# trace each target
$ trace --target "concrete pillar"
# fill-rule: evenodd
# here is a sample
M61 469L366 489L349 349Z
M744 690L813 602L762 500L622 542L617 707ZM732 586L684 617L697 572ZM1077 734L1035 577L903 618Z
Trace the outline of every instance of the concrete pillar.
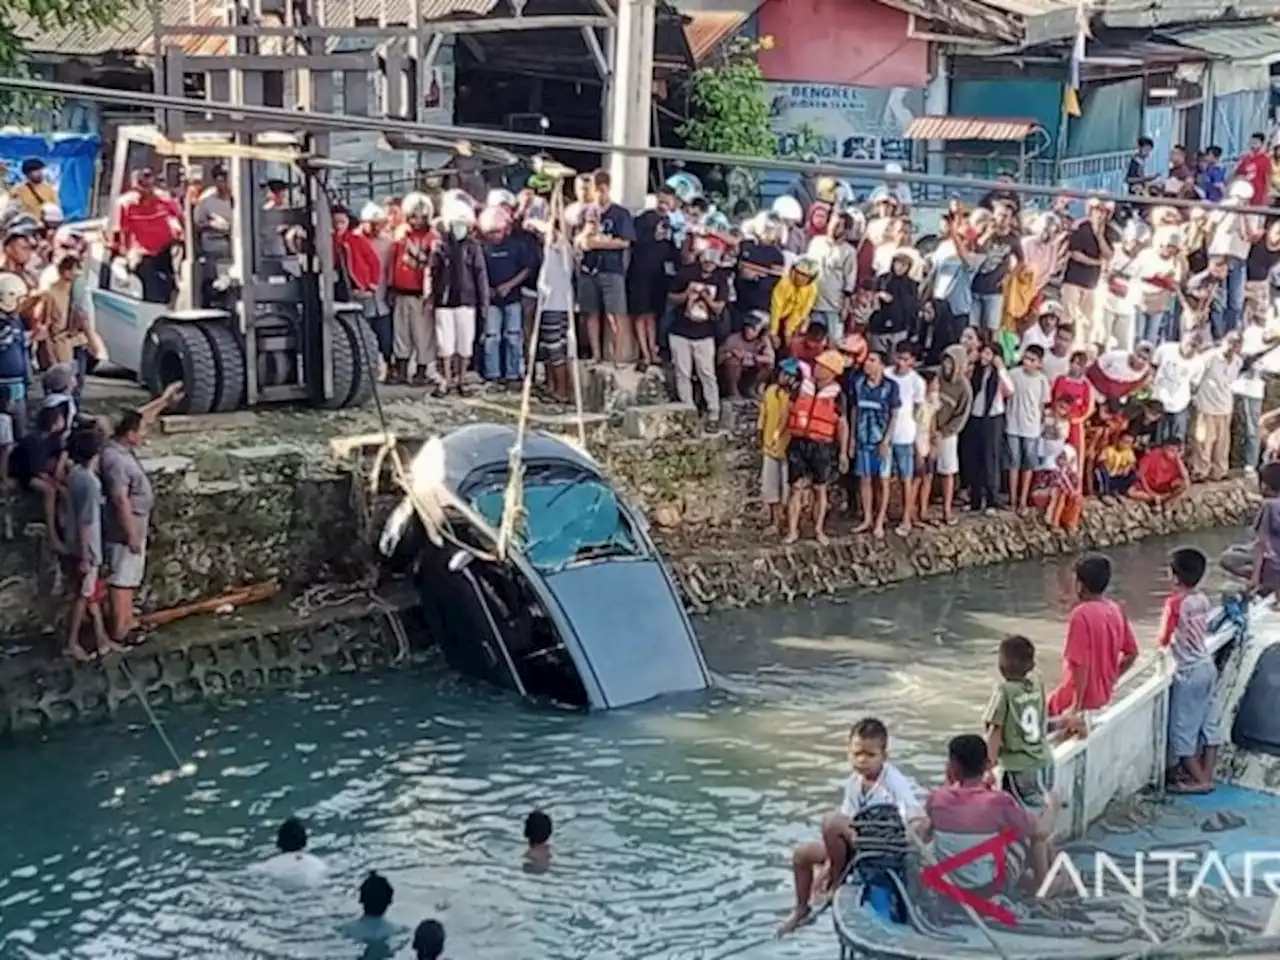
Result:
M648 148L651 139L654 50L656 26L656 0L619 0L616 27L614 31L613 79L608 117L610 126L609 140L611 144ZM615 201L632 209L641 209L647 189L648 158L612 154L609 163Z
M949 79L949 57L936 47L934 74L925 90L924 111L927 116L945 116L949 114ZM940 175L945 173L945 141L930 140L926 146L926 172L932 175Z

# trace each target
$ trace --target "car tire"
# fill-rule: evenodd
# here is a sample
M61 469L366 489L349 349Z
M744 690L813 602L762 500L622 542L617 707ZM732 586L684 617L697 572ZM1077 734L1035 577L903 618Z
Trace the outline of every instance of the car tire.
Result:
M148 338L152 343L151 369L144 372L144 381L153 395L158 396L169 383L179 380L183 383L183 399L173 412L196 415L213 412L217 396L217 375L214 354L208 338L197 325L162 321L153 326Z
M216 322L202 322L195 324L207 338L213 356L216 375L216 389L212 412L229 412L241 409L246 405L247 385L246 361L243 348L238 337L228 324Z

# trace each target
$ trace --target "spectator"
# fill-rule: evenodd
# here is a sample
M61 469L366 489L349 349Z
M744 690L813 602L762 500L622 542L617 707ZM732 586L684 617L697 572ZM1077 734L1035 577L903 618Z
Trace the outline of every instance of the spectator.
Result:
M522 288L528 278L534 275L537 264L530 256L528 244L513 232L513 224L507 211L500 207L488 207L480 213L479 226L483 239L483 251L489 286L489 302L485 310L481 372L485 381L504 384L510 389L519 390L524 372L524 336L522 298Z
M1264 382L1257 368L1257 362L1280 342L1280 337L1268 327L1266 316L1253 313L1247 319L1241 338L1241 371L1231 388L1236 400L1235 407L1239 411L1244 430L1242 464L1246 476L1255 473L1260 461L1260 425L1265 388Z
M1076 329L1077 342L1075 346L1079 349L1099 342L1098 333L1095 329L1096 302L1095 295L1104 266L1112 260L1113 249L1109 231L1110 211L1105 203L1092 198L1088 204L1087 218L1071 232L1068 242L1068 261L1062 283L1061 298L1068 319Z
M767 334L768 312L757 312L746 317L740 331L729 336L720 351L720 371L727 396L731 399L744 395L758 396L769 378L775 362L775 355L771 339Z
M72 598L67 624L66 656L80 662L87 662L120 649L107 635L101 609L102 593L100 577L102 561L102 486L97 475L98 458L102 447L101 436L94 429L81 429L73 433L68 444L69 468L61 498L60 528L65 551L62 556L64 572ZM87 651L81 643L81 633L87 617L92 627L96 643L93 652Z
M854 412L850 443L853 474L857 481L862 520L854 533L872 532L876 539L884 539L888 505L888 490L892 466L891 459L892 429L899 414L900 404L897 382L885 376L885 355L873 350L868 355L861 371L851 371L845 392L849 405Z
M1105 503L1114 503L1117 498L1126 495L1136 478L1137 459L1134 447L1134 435L1129 432L1122 433L1115 443L1106 446L1100 451L1095 469L1095 490Z
M145 573L150 516L154 503L154 493L147 473L137 455L155 418L170 404L181 399L182 383L175 383L167 387L160 397L136 411L129 411L120 417L112 437L103 448L101 456L102 487L107 503L102 529L106 550L107 577L106 581L111 613L111 639L118 644L130 645L138 641L131 636L137 627L133 603L135 591L141 586Z
M960 472L959 442L971 414L973 399L973 389L968 376L966 354L963 346L956 344L947 348L939 368L939 407L935 423L938 436L937 447L937 472L941 479L943 507L943 522L950 527L958 521L954 514L954 498L957 478Z
M595 217L577 239L582 253L578 287L579 306L586 319L587 338L592 362L600 362L604 357L602 319L606 319L612 336L611 350L615 364L624 359L620 354L629 340L625 274L626 254L637 238L630 212L612 200L610 175L603 169L592 173L590 195L597 212Z
M1012 508L1021 515L1029 511L1032 479L1039 462L1039 449L1043 428L1044 412L1050 400L1051 387L1041 368L1044 352L1042 347L1033 344L1023 349L1020 365L1007 373L1011 389L1006 406L1006 439L1008 450L1009 476L1009 492Z
M789 423L792 393L800 384L801 373L798 361L786 360L771 372L770 381L766 387L759 407L757 425L758 442L762 453L761 481L761 498L765 508L767 521L782 535L786 533L786 508L788 485L787 462L790 438Z
M788 272L776 285L771 296L770 311L770 333L779 345L789 342L793 336L807 327L817 298L816 278L819 271L817 264L809 258L798 259Z
M975 326L994 331L1000 327L1004 307L1003 282L1011 267L1021 262L1023 258L1020 240L1012 210L1008 205L998 203L990 222L977 237L976 250L983 257L972 282L974 301L972 320Z
M699 253L696 264L681 269L668 300L679 312L672 325L669 340L677 393L682 403L694 404L693 375L697 374L701 387L708 431L718 429L720 411L719 385L717 381L715 335L717 321L728 302L727 282L719 268L719 253L713 249L705 249Z
M1158 442L1168 441L1184 448L1188 438L1193 383L1199 375L1201 364L1196 355L1197 336L1193 332L1184 336L1177 342L1163 344L1153 354L1154 377L1151 394L1163 407L1164 417L1157 435Z
M1143 250L1134 259L1132 268L1138 327L1142 339L1156 345L1177 339L1176 296L1184 279L1181 251L1182 235L1175 230L1164 228L1155 235L1152 247Z
M1234 331L1226 336L1220 346L1213 348L1199 358L1198 384L1194 396L1196 423L1194 441L1191 446L1192 465L1190 471L1194 480L1223 480L1227 477L1231 444L1231 421L1233 408L1232 385L1239 376L1243 365L1241 353L1241 333Z
M857 252L847 238L853 227L853 219L848 213L842 212L831 217L825 233L814 237L809 243L807 256L817 264L819 272L816 284L817 292L812 318L822 321L828 332L830 343L834 346L843 340L845 319L849 312L849 299L855 293L857 285Z
M1250 187L1249 196L1240 198L1245 202L1258 207L1268 206L1270 198L1270 186L1272 170L1271 158L1266 148L1267 138L1263 132L1256 132L1251 135L1249 151L1241 159L1236 170L1235 177L1248 183Z
M491 301L491 292L484 255L479 243L471 235L475 217L470 208L459 205L443 211L446 235L431 248L428 265L428 279L433 305L440 381L433 394L444 398L452 388L462 397L471 394L464 377L474 351L477 312Z
M1135 481L1128 494L1131 498L1158 508L1174 502L1186 495L1190 487L1190 478L1179 445L1174 441L1167 439L1148 449L1140 458Z
M1110 559L1098 554L1087 554L1076 563L1075 574L1078 602L1070 616L1063 656L1061 682L1049 696L1047 708L1051 717L1066 714L1080 714L1100 710L1109 703L1118 680L1136 661L1138 649L1132 627L1122 608L1105 595L1111 581L1112 569Z
M9 198L18 204L23 213L34 218L39 218L46 204L59 205L59 196L55 186L46 179L47 166L41 158L31 157L24 160L21 165L22 181L9 189L8 194Z
M788 502L788 530L784 543L795 543L799 538L799 523L807 492L812 489L815 538L823 545L829 542L825 529L829 487L848 468L849 430L848 408L838 380L845 368L844 358L838 351L830 350L819 356L814 366L812 379L804 378L792 402L789 415L788 478L790 486Z
M1208 245L1209 257L1223 257L1227 266L1226 283L1215 296L1210 312L1213 336L1218 339L1239 326L1244 304L1246 271L1245 265L1254 237L1255 224L1250 216L1232 212L1231 208L1249 203L1251 187L1246 181L1239 180L1231 185L1228 197L1212 221L1213 233ZM1262 160L1269 163L1263 153ZM1266 188L1264 179L1264 198Z
M627 305L635 326L638 353L637 370L644 372L652 364L658 362L658 320L667 313L667 295L678 271L679 261L678 251L674 243L668 214L680 203L672 190L665 188L659 192L657 209L642 212L634 221L635 242L632 246L627 275Z
M870 345L873 350L890 355L895 355L899 346L916 332L919 323L918 282L908 274L913 260L906 251L899 249L893 256L889 272L875 279L876 296L879 302L870 324Z
M917 431L917 412L926 401L926 384L915 370L916 360L914 347L909 343L901 343L897 347L894 357L894 368L885 374L897 387L898 407L894 415L890 433L891 455L891 479L899 480L902 509L902 520L895 532L902 537L910 535L917 496L915 474Z
M387 383L400 384L412 382L414 386L426 387L438 372L432 368L439 364L441 376L444 365L440 363L436 324L433 309L435 292L426 286L431 277L432 253L441 243L430 224L435 209L429 198L420 193L410 193L403 199L402 208L405 221L391 248L388 286L393 297L392 318L394 359ZM410 370L411 361L417 369Z
M1131 194L1140 194L1145 193L1148 187L1159 178L1156 174L1148 170L1149 160L1154 149L1154 142L1151 138L1143 136L1138 139L1136 152L1130 159L1126 173L1126 184Z
M1214 203L1221 202L1225 195L1227 178L1227 170L1222 161L1222 148L1212 144L1201 153L1197 181L1197 186L1205 199Z
M969 481L971 511L994 515L1001 502L999 494L1001 457L1005 446L1005 410L1013 388L1001 359L989 343L981 347L978 361L969 377L973 393L972 413L961 437L961 467Z

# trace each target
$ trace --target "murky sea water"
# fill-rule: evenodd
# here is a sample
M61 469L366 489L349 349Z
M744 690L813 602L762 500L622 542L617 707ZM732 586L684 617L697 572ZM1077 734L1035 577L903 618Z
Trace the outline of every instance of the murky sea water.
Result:
M860 715L876 714L890 723L893 758L927 785L937 781L947 738L975 728L994 676L995 646L1010 631L1024 632L1038 644L1047 680L1056 681L1064 618L1071 602L1071 563L1026 563L911 584L839 602L718 616L697 624L720 686L707 695L606 715L585 716L536 711L433 670L327 681L293 694L169 712L162 721L179 750L191 750L200 768L194 777L157 787L150 778L173 763L148 725L67 731L0 749L0 958L357 958L361 953L335 933L338 922L357 913L355 890L366 871L377 868L397 887L390 918L409 927L429 915L444 921L453 960L551 960L745 957L749 960L835 957L836 945L825 921L780 944L771 931L790 901L789 848L812 833L817 816L838 804L846 729ZM271 853L278 821L296 812L310 823L313 850L330 865L330 884L298 895L277 891L245 870ZM1115 550L1117 589L1149 648L1164 593L1168 541ZM535 806L556 818L555 866L543 877L520 870L522 817ZM1212 556L1241 534L1221 531L1191 538Z

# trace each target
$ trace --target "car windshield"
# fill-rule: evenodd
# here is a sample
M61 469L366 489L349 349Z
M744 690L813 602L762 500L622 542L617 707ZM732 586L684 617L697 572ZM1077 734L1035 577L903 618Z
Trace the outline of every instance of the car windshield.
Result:
M543 572L555 572L575 563L615 557L640 557L643 551L614 491L604 482L579 470L529 465L524 480L524 517L514 540L533 566ZM495 528L501 525L506 485L506 470L472 492L469 498L474 509Z

